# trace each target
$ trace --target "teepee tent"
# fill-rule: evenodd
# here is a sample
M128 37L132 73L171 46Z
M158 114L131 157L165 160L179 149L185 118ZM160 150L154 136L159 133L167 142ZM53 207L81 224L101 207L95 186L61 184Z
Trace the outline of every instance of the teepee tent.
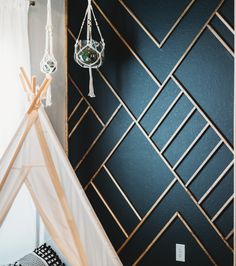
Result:
M21 77L24 88L28 93L31 103L25 116L21 124L0 162L0 226L1 226L9 211L22 185L26 184L38 212L48 232L55 243L69 263L73 266L88 265L105 266L122 265L100 224L60 144L55 134L43 108L41 102L51 81L50 77L46 78L36 93L35 89L36 85L36 78L29 79L22 68L20 77Z

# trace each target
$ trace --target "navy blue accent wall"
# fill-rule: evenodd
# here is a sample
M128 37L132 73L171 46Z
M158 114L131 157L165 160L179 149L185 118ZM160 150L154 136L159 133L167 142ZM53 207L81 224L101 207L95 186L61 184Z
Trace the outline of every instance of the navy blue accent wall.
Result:
M110 240L125 266L135 265L154 266L172 266L182 264L176 261L175 244L185 244L186 252L186 266L212 265L233 266L233 148L233 97L234 47L233 0L178 0L149 0L145 1L123 0L93 0L94 10L106 43L105 63L101 68L93 71L96 98L88 98L88 70L80 68L73 60L75 38L77 37L87 4L87 0L68 0L68 141L69 159ZM99 37L95 31L95 39Z

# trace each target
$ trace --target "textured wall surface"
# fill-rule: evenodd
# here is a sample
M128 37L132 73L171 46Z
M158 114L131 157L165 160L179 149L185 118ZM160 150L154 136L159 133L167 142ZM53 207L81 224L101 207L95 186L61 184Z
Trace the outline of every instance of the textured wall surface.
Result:
M88 71L79 67L73 60L74 43L82 21L87 1L83 0L69 0L68 6L68 125L69 157L78 177L110 239L118 253L124 265L167 266L180 265L175 260L175 243L186 244L186 261L184 265L194 266L205 265L215 265L228 266L233 265L233 75L234 32L233 15L233 0L181 0L177 1L163 0L136 1L130 0L93 0L94 9L106 42L106 57L104 65L98 71L94 71L94 81L97 98L91 99L87 98L88 84Z

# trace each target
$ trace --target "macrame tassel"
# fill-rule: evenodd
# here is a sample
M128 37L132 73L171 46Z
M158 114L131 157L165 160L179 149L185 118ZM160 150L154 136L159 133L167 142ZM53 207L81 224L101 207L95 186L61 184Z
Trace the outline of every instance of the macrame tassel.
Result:
M92 41L92 29L91 12L91 0L88 0L88 12L87 29L87 40L90 44ZM92 69L93 68L89 67L89 92L88 96L92 98L96 97L94 91L93 80Z
M96 97L95 93L94 93L93 78L92 72L92 68L89 68L89 92L88 96L92 98Z
M51 96L51 85L49 85L47 91L46 96L46 100L45 105L47 106L51 106L52 105ZM51 76L47 74L46 73L46 77L48 78Z

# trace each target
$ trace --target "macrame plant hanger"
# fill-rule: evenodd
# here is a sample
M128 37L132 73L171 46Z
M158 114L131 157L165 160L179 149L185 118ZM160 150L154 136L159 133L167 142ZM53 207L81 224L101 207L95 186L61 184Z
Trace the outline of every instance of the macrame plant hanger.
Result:
M94 91L93 81L92 68L98 68L102 65L104 57L105 43L98 24L92 5L91 0L88 0L88 4L82 24L75 45L74 59L81 67L89 69L89 90L88 97L96 97ZM92 34L93 20L97 30L100 37L100 41L94 40ZM86 20L87 20L87 36L86 40L80 39Z
M57 71L57 62L54 56L53 51L53 34L52 28L53 30L52 23L52 17L51 4L51 0L47 0L47 21L45 29L45 49L43 58L41 62L40 63L40 67L42 73L46 74L46 78L47 77ZM46 97L46 101L45 105L50 107L51 103L51 85L48 89Z

